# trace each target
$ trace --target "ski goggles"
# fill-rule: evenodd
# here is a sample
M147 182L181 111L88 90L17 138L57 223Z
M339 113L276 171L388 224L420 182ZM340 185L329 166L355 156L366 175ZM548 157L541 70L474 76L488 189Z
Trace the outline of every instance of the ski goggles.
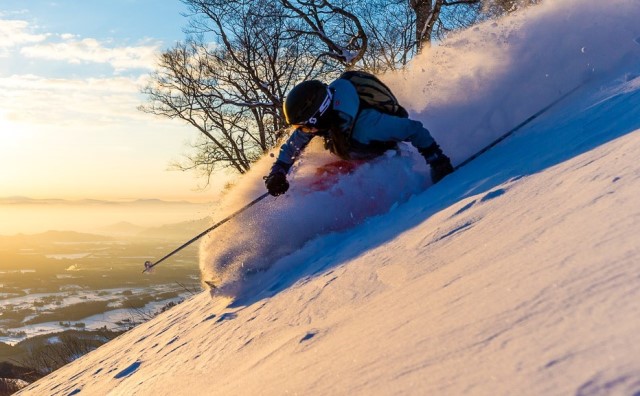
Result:
M298 127L308 127L315 128L318 124L318 123L321 118L326 112L329 109L332 102L333 96L331 90L328 86L326 89L327 94L324 99L319 108L307 121L298 124Z

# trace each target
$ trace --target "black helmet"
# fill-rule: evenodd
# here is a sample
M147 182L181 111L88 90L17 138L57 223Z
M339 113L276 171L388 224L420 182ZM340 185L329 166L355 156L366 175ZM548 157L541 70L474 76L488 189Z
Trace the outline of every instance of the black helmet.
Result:
M331 105L332 95L330 90L327 85L320 81L316 80L308 80L297 85L289 92L284 104L284 113L287 124L296 125L302 124L309 125L316 125L321 117Z

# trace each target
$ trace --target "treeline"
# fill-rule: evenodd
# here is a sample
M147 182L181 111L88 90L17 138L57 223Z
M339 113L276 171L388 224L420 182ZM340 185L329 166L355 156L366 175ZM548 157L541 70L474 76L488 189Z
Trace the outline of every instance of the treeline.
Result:
M80 357L121 334L123 331L111 331L106 328L94 331L82 331L70 330L57 335L55 342L51 342L52 336L42 336L27 340L11 348L16 350L10 352L14 357L11 362L7 361L0 362L0 396L11 395L22 388Z

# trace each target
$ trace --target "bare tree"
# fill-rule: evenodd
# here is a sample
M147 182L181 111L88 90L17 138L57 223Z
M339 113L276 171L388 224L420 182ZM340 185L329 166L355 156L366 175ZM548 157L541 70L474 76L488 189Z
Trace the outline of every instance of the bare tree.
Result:
M409 0L409 5L415 14L415 45L418 53L426 46L429 46L435 37L442 38L447 32L469 26L476 20L472 17L479 15L479 11L482 4L482 0ZM464 19L459 17L463 15L467 16Z
M450 32L466 28L480 21L507 13L537 3L543 0L332 0L279 0L286 9L292 11L292 17L303 21L304 29L295 32L297 37L304 35L315 38L308 50L314 55L328 57L336 61L346 69L361 68L376 72L400 68L406 65L410 59L435 40L441 40Z
M19 379L5 378L0 378L0 396L7 396L12 395L28 385L29 383L25 381Z
M285 9L291 12L291 18L303 21L298 29L288 29L293 35L291 39L296 39L303 36L309 37L315 51L320 58L327 57L334 60L348 69L354 68L362 59L367 51L368 39L360 19L350 9L354 2L345 2L341 5L325 0L279 0Z
M288 39L289 31L299 28L277 3L264 0L250 2L188 0L192 15L190 31L191 38L162 54L157 69L148 85L143 91L149 98L149 103L140 107L143 111L170 118L179 118L194 126L204 137L194 144L195 154L186 157L186 161L176 165L181 169L195 169L208 177L216 168L230 168L239 173L245 173L256 159L273 146L283 133L282 101L285 93L297 82L321 74L327 68L309 53L305 37L296 40Z
M357 64L346 65L350 68L363 69L375 73L402 68L416 53L414 33L415 16L408 4L407 0L348 0L352 8L358 10L354 14L358 19L362 30L359 34L366 38L366 48L358 58Z
M363 58L362 66L373 71L391 70L403 67L415 55L435 41L444 39L450 32L466 28L481 21L503 15L531 5L539 3L543 0L368 0L364 0L359 6L358 16L366 28L365 32L368 36L369 49Z
M21 363L24 367L30 367L36 370L39 374L44 375L48 374L73 361L98 347L101 343L91 339L72 335L62 334L59 338L61 342L50 344L43 344L33 347Z

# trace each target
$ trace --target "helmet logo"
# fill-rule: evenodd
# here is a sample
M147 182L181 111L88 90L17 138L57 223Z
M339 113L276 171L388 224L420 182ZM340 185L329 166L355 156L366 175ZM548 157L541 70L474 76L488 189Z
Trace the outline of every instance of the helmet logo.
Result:
M307 124L314 125L318 122L318 118L322 117L322 116L327 110L330 107L333 95L332 95L331 91L327 86L327 94L325 97L318 110L312 117L308 119Z
M321 105L319 109L319 114L321 115L329 108L332 98L332 96L331 92L327 87L327 95Z

